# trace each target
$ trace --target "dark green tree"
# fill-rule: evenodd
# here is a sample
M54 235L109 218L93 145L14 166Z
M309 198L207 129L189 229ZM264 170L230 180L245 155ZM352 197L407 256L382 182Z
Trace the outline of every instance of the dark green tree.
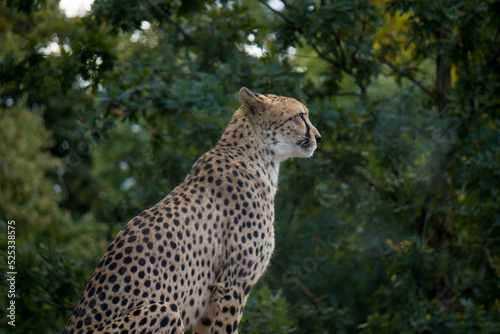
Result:
M58 332L79 297L98 256L103 252L107 244L105 238L106 226L96 222L90 213L80 218L72 217L71 212L59 206L61 199L60 189L48 175L64 165L62 160L51 155L48 150L53 143L53 138L44 126L41 111L27 111L22 105L2 110L0 142L0 155L2 159L0 166L0 213L1 246L0 259L2 263L0 305L5 311L11 299L6 292L8 272L18 272L15 276L16 326L10 327L5 324L9 319L2 317L2 328L8 328L8 333L38 333L43 322L45 332ZM7 221L15 221L15 267L7 269Z

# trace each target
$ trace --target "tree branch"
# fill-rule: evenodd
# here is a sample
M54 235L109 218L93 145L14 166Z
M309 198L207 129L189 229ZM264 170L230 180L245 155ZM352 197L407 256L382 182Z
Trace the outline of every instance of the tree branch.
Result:
M456 150L452 148L452 150L448 152L444 160L441 164L437 173L432 180L428 191L425 197L422 207L420 215L417 220L419 227L419 239L420 245L423 245L423 239L427 229L429 214L430 203L436 194L439 186L445 174L454 155Z
M317 46L313 42L309 43L314 50L320 58L330 63L335 66L341 67L344 72L355 78L358 85L360 87L361 93L360 97L365 98L367 97L367 91L366 86L363 82L359 81L357 76L352 70L347 67L347 56L341 44L341 40L339 36L333 30L332 33L334 35L337 46L338 45L342 58L342 63L339 63L336 59L329 57L319 50ZM257 0L263 5L274 13L278 15L300 33L304 32L302 28L295 24L297 23L281 12L274 9L264 0Z
M345 53L341 44L341 40L337 33L333 30L332 29L332 33L335 39L336 43L338 46L342 56L342 64L345 66L343 67L347 67L347 58Z
M368 19L366 19L362 21L362 25L360 34L358 38L358 43L361 43L363 39L366 29L366 24L367 26Z
M388 194L394 201L398 201L392 191L385 189L379 185L373 180L371 178L368 173L363 167L359 166L354 166L354 174L358 176L359 178L375 188L378 191L383 194ZM346 184L352 188L355 193L359 192L358 191L357 187L347 178L346 173L338 173L338 177L343 180ZM331 160L338 164L339 160L332 155L327 154L320 146L316 151L320 152Z
M299 202L299 198L295 198L293 201L292 205L292 209L288 218L287 222L287 226L290 226L293 219L294 218L296 209L300 201Z
M322 303L319 297L317 296L312 292L299 280L298 281L299 287L301 291L314 305L317 309L319 313L323 312L321 311L323 307ZM277 267L282 273L286 272L285 267L282 265L273 257L271 260L272 265Z
M357 175L371 186L375 188L378 191L382 193L384 193L387 191L381 187L374 182L369 176L365 169L360 166L355 166L354 170L355 170L356 175Z
M353 96L362 97L363 95L359 93L353 92L341 92L339 93L335 93L332 95L339 96Z
M266 7L273 12L278 15L288 23L293 26L300 32L302 33L302 30L298 27L296 26L294 21L289 18L281 12L277 10L276 10L269 5L267 1L263 0L257 0Z
M190 41L195 44L198 44L196 40L178 24L174 21L168 13L159 6L153 2L151 1L145 1L146 4L150 7L156 10L161 17L176 28L179 33L181 33L184 37Z
M500 276L500 270L497 269L497 267L494 262L490 252L487 246L482 246L482 247L484 251L490 267L495 273L499 278Z
M295 21L294 21L281 12L274 9L264 0L258 0L258 1L271 11L279 16L289 24L300 33L304 33L303 32L302 28L295 24ZM317 47L317 46L311 43L311 45L314 50L318 55L320 58L334 65L339 66L339 65L335 59L329 57L321 52Z
M355 170L356 175L357 175L363 180L373 187L379 192L382 194L388 194L394 202L397 202L397 198L394 193L395 192L385 189L380 186L373 180L371 178L366 170L360 166L356 166L354 170Z
M355 194L358 194L358 190L357 188L351 181L348 177L346 173L342 173L338 175L344 182L345 183L350 187Z
M396 72L402 76L405 77L411 81L416 85L423 91L430 96L434 98L435 96L432 91L431 91L426 87L423 84L423 83L410 76L407 74L402 70L395 65L390 61L382 56L377 56L377 57L380 62L385 64L389 66L392 70Z
M321 59L322 59L336 66L338 66L340 67L336 60L325 55L317 48L317 46L311 43L311 46Z
M33 294L30 294L30 296L35 302L39 302L55 307L59 309L66 310L71 310L71 311L75 309L76 305L66 305L62 303L57 300L57 302L54 302L50 300L45 298L39 297Z

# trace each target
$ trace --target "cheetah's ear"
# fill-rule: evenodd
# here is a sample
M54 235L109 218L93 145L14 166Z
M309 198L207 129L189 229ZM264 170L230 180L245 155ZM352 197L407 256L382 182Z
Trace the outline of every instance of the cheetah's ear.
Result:
M266 96L256 93L255 93L244 87L239 90L239 97L243 107L248 114L249 112L249 116L255 116L261 112L264 112L266 108L265 106L267 98Z

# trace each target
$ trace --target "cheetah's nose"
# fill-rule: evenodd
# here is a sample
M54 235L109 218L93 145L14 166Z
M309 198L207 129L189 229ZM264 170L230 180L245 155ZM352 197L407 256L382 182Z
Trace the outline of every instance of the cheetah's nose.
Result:
M322 138L321 137L320 135L315 135L316 143L319 144L320 143Z

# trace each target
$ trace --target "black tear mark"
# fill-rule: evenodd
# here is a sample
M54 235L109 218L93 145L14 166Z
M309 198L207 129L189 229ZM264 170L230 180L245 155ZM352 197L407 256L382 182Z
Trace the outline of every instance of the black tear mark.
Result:
M306 139L310 139L310 134L309 136L310 128L305 119L305 114L301 113L300 116L304 123L306 127L306 133L305 137Z

